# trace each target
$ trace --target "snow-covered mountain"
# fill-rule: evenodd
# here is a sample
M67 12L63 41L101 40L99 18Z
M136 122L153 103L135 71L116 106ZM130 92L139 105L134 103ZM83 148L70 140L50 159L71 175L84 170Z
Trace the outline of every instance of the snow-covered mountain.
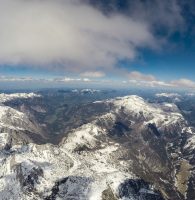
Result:
M68 130L58 144L45 143L37 144L37 138L42 136L43 124L39 123L37 115L47 114L48 110L37 105L40 109L44 109L45 113L35 111L29 114L34 105L21 105L12 107L4 104L10 100L25 98L26 100L33 101L37 98L41 99L42 97L34 94L24 95L17 94L1 98L6 100L0 100L2 102L0 116L0 199L25 200L54 200L67 199L76 200L141 200L156 200L169 199L174 200L193 199L195 191L194 182L195 182L194 169L195 161L194 157L195 147L195 131L184 118L175 104L167 103L164 102L159 104L149 103L142 98L137 96L128 96L102 101L98 101L84 105L80 108L79 106L72 111L73 117L79 119L78 113L83 113L86 118L84 123L80 123Z
M1 131L0 137L2 138L3 136L2 132L8 138L10 138L12 134L12 142L17 142L21 143L26 142L32 140L28 137L27 133L38 134L40 133L40 130L37 124L32 121L31 120L26 113L21 112L9 106L5 105L4 104L12 100L16 100L17 99L19 100L33 98L40 98L40 95L39 95L32 93L27 94L25 93L17 93L13 94L0 94L0 133Z
M18 99L25 99L37 97L40 97L40 95L33 93L17 93L9 94L1 93L0 96L0 103L4 103L11 100Z
M172 100L174 102L180 102L182 97L180 94L176 93L157 93L155 96L158 98L162 98L164 100Z
M172 98L179 97L177 98L181 97L181 95L177 93L157 93L156 96L159 97L165 97Z

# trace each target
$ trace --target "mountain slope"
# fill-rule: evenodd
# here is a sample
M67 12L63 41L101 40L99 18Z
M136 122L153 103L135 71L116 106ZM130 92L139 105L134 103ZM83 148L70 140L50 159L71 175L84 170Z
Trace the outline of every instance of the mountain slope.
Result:
M87 114L85 123L74 127L65 134L64 137L58 145L49 144L37 144L29 135L29 131L32 135L41 130L40 125L32 121L33 116L2 105L5 113L14 112L13 114L4 114L0 119L4 124L9 125L10 130L17 128L17 133L19 142L12 142L14 134L10 131L1 131L0 136L0 196L4 199L11 199L15 200L24 199L43 199L47 200L60 199L89 199L93 200L98 199L106 200L133 199L153 200L169 199L173 200L186 199L193 199L194 191L194 147L194 131L184 119L179 110L174 104L167 103L157 104L152 104L137 96L127 96L109 100L94 102L82 107ZM73 112L78 113L79 107L78 106Z

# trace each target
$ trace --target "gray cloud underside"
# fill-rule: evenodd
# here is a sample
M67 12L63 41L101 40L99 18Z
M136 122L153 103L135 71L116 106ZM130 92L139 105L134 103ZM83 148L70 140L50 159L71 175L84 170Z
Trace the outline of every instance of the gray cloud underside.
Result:
M150 29L148 23L137 21L129 17L118 14L107 16L98 10L87 4L82 4L74 0L70 1L54 0L56 1L49 0L45 1L41 0L0 0L0 11L1 15L0 22L0 64L11 64L15 65L22 64L27 64L50 68L58 66L64 67L66 70L75 71L81 71L99 67L112 68L119 59L135 59L138 47L147 47L154 48L158 46L157 42Z
M160 48L162 44L166 41L166 37L159 41L154 33L156 27L162 26L166 27L170 31L180 29L184 24L184 20L181 14L181 10L177 0L168 1L154 0L143 1L139 0L133 0L128 3L126 12L120 13L119 11L111 12L107 15L103 14L101 7L101 1L79 0L0 0L0 11L1 15L0 22L0 65L5 64L11 64L15 65L26 64L32 66L56 68L65 68L65 70L80 72L89 71L101 67L108 71L114 67L118 60L125 59L134 60L139 52L138 49L142 47L153 48ZM95 6L94 2L99 2L99 9ZM114 2L110 6L115 7Z

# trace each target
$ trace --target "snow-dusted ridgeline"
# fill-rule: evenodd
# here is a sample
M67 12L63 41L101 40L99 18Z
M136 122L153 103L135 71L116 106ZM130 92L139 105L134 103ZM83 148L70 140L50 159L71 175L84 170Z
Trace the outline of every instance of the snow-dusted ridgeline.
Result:
M16 93L10 94L0 93L0 103L4 103L11 100L18 99L25 99L37 97L41 97L42 96L34 93Z

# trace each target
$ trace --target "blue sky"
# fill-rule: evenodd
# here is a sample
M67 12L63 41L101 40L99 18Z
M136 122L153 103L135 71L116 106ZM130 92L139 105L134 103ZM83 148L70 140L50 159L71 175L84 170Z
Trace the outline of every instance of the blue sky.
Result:
M34 0L25 1L19 0L12 0L6 1L0 0L1 6L0 11L1 15L0 26L1 31L0 38L0 88L7 87L35 87L66 86L70 87L85 86L104 86L104 85L125 87L136 86L179 88L195 89L195 28L194 24L195 18L195 6L193 0L163 0L106 0L65 0L48 1Z

